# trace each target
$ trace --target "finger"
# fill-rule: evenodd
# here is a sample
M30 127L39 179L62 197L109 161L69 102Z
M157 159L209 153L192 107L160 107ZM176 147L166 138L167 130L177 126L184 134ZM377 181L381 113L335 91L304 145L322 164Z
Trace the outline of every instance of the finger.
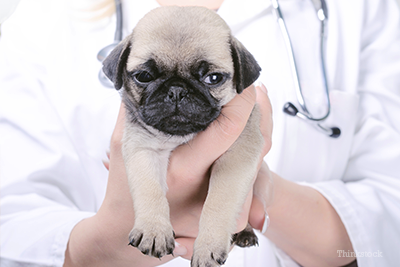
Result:
M108 171L109 169L109 163L110 165L109 160L107 160L103 159L102 162L104 166Z
M123 104L121 104L120 109L117 120L116 125L113 132L110 145L110 160L108 165L109 173L108 181L105 200L103 203L103 207L111 207L118 206L118 210L130 211L128 212L132 214L132 203L127 180L126 175L124 163L121 150L122 146L122 142L123 130L125 122L125 108Z
M107 170L109 170L110 158L110 151L108 150L106 151L107 159L102 159L102 162L104 166Z
M263 227L265 221L265 217L267 208L271 203L273 199L273 185L272 176L267 164L263 161L258 175L255 182L254 187L254 192L252 201L249 213L249 223L253 228L261 230Z
M256 89L257 96L256 100L260 110L261 116L260 125L260 129L264 139L263 157L268 153L271 147L272 143L272 131L273 127L272 114L272 108L271 104L266 87L262 84L256 87Z
M261 231L264 222L265 216L264 206L263 206L262 202L257 196L253 196L251 207L248 219L250 224L253 228Z
M246 200L244 204L241 212L237 221L236 233L241 232L247 225L249 221L249 217L250 209L252 204L253 194L253 190L251 189L247 196Z
M177 238L175 239L182 247L186 248L186 253L181 253L179 256L188 260L191 260L191 258L193 254L193 248L195 240L195 238ZM174 254L175 256L175 252L174 250ZM183 248L182 251L184 251Z
M122 143L123 131L125 123L125 107L123 103L121 103L119 112L114 130L112 135L109 155L110 163L114 163L110 167L112 168L125 169L124 166L122 156Z
M250 86L241 94L237 96L222 108L221 114L205 131L201 132L191 141L187 144L179 147L173 153L170 160L170 165L176 167L176 173L184 173L186 177L194 175L198 177L206 174L209 168L215 160L223 154L237 139L243 130L251 113L255 103L256 95L254 86Z
M111 141L110 154L110 158L113 153L112 149L120 149L120 148L122 144L123 131L125 123L125 114L126 112L125 107L123 103L121 103L119 112L114 130L112 136Z

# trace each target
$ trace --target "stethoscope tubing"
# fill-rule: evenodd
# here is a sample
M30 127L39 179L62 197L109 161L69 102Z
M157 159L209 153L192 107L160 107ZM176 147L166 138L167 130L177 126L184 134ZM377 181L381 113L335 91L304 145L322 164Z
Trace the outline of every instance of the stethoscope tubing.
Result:
M290 68L292 73L297 100L303 112L300 112L291 102L287 102L284 106L283 110L286 114L297 117L306 121L312 122L316 129L330 136L335 138L339 137L341 133L340 129L336 127L328 128L322 126L318 123L325 120L329 117L331 110L331 105L329 93L329 89L327 80L324 47L325 49L326 21L328 17L327 6L325 0L312 0L317 12L317 18L321 21L320 42L320 51L321 67L325 92L327 110L324 116L315 119L308 110L304 99L297 67L293 47L281 9L277 0L270 0L277 16L277 21L287 50Z
M330 112L330 106L329 91L326 76L325 65L324 52L325 24L326 17L325 15L321 21L320 53L321 55L321 65L323 76L323 81L325 90L327 109L327 111L325 115L319 118L314 118L308 110L304 99L297 67L292 44L282 12L279 5L278 0L271 0L273 8L275 9L279 26L281 31L288 55L289 63L291 71L293 78L295 88L296 96L302 111L298 116L308 120L317 122L325 120L329 116Z
M298 73L292 45L285 21L281 10L277 0L271 0L273 6L276 12L277 17L277 21L280 28L287 52L289 55L288 60L289 58L289 63L293 77L296 95L299 103L302 109L306 112L308 112L305 103L302 92L301 86L300 86Z
M122 5L121 0L115 0L116 16L116 28L114 38L114 43L117 42L119 43L122 39L122 32L123 22Z
M122 5L121 0L115 0L116 18L116 27L114 37L114 42L108 45L103 48L97 53L97 57L98 61L103 62L103 61L109 54L122 40L123 15L122 10ZM98 74L98 78L101 84L105 87L110 88L114 88L114 84L107 78L102 69L100 69Z

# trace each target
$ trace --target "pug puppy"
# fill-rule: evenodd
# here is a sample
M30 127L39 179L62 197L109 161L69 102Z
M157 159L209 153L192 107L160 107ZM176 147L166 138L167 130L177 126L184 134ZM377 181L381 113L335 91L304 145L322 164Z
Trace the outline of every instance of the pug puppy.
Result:
M174 232L170 222L168 202L166 198L166 179L168 162L170 154L176 147L191 140L197 133L206 129L221 113L222 107L257 79L261 70L255 59L231 33L230 28L214 11L199 7L162 7L152 11L142 18L131 34L118 45L104 61L103 71L121 93L127 112L123 141L123 153L130 190L134 206L135 219L133 228L129 235L129 244L137 248L145 254L160 258L167 254L172 254L174 247ZM208 194L201 214L198 237L196 238L191 266L219 266L224 264L232 243L242 246L249 246L257 244L257 238L250 226L235 236L236 222L257 171L257 167L263 145L263 138L260 131L258 110L256 106L244 130L236 142L213 164L211 174Z

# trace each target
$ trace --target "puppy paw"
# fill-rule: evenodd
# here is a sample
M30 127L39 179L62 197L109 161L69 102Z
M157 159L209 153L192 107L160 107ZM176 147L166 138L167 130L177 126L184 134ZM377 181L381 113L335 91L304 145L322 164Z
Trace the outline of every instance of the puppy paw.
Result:
M147 224L147 225L140 227L135 226L132 230L129 235L129 245L138 248L143 254L148 255L159 258L163 257L165 255L172 254L175 247L175 241L174 239L175 235L171 225L170 224L165 226L151 224Z
M218 245L217 241L213 242L200 244L196 241L193 254L191 261L191 267L218 267L224 264L228 256L229 249L229 245L224 244L225 242Z
M254 232L252 228L247 228L242 231L233 235L232 236L232 241L231 243L241 247L249 247L257 245L258 247L258 238Z
M228 255L228 251L222 250L220 248L220 250L212 252L208 250L206 251L198 251L193 254L191 261L191 267L218 267L224 264L226 260Z

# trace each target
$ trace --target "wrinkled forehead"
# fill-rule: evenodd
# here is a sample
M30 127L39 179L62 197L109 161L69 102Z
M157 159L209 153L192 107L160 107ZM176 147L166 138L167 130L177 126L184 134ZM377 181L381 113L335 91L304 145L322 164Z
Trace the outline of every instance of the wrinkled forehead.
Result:
M128 60L128 70L132 70L137 66L151 59L160 65L167 69L185 68L200 61L206 61L226 71L231 71L233 68L230 49L230 40L231 36L230 29L222 19L213 11L202 8L163 7L152 11L141 20L135 28L132 34L131 45L131 53Z

